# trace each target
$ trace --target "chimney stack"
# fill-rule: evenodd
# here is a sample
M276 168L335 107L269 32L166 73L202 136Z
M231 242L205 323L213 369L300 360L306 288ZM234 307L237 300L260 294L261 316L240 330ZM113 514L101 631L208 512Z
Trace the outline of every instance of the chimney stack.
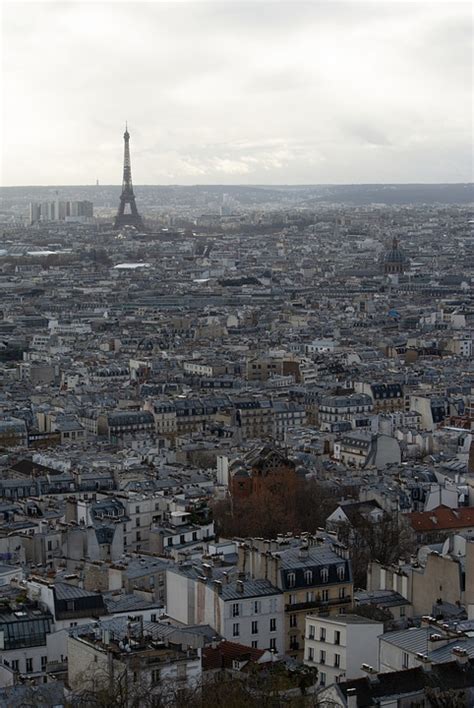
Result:
M354 688L350 688L348 689L347 690L347 708L357 708L357 696L356 689Z
M370 665L369 665L365 663L363 664L362 664L361 668L367 675L369 679L370 683L376 683L378 680L378 673L376 669Z
M455 660L459 666L464 668L469 662L469 655L467 651L459 646L457 646L452 649L451 655L452 653L453 660Z
M308 545L305 544L305 545L300 546L298 554L299 559L304 559L308 558L309 553L308 552Z
M417 653L416 657L420 662L424 671L426 672L430 672L432 668L432 662L430 658L428 656L421 653Z
M207 563L203 563L203 565L202 566L205 577L209 579L212 577L212 567L211 565Z
M236 587L237 585L237 592L242 593L244 592L244 582L241 580L237 580Z

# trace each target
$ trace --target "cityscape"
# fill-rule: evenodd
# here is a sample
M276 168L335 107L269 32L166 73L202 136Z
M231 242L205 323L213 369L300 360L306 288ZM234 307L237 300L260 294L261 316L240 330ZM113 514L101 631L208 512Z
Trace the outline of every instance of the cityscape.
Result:
M83 708L371 708L460 708L474 706L474 185L471 174L459 171L461 179L425 180L415 165L404 181L365 180L298 180L297 167L288 163L288 180L147 183L145 125L114 115L115 182L102 184L99 161L88 183L50 179L29 186L27 165L24 180L12 181L13 167L7 165L0 207L0 701L2 707ZM245 4L230 2L238 18L245 16ZM199 4L183 3L191 13L207 12ZM41 11L55 15L67 2Z

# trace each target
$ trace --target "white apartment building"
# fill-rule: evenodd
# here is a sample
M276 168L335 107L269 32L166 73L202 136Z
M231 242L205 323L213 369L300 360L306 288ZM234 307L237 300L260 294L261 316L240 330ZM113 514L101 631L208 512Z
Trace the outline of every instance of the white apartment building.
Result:
M186 625L208 624L226 640L259 649L269 649L279 653L284 652L284 614L283 593L267 580L232 580L220 568L215 573L210 565L200 568L184 563L181 567L167 569L167 614L172 618Z
M362 677L366 674L361 668L363 664L367 664L378 670L378 636L383 633L383 623L374 621L357 615L340 615L323 617L310 614L306 616L304 647L304 664L317 668L320 685L324 686L340 681Z

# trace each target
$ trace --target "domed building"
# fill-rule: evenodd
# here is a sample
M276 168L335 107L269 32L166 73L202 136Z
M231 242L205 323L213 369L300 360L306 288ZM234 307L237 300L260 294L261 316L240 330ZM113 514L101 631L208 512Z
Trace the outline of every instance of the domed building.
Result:
M408 264L408 260L403 251L399 246L398 240L395 236L392 242L392 246L383 259L384 271L385 275L394 275L403 274Z

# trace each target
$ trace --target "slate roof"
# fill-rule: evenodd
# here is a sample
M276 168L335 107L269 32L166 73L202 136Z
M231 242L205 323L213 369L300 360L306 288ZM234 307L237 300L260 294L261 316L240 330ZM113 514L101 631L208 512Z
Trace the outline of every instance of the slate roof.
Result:
M380 704L380 699L392 696L402 696L406 694L414 694L418 692L423 692L425 688L438 688L442 690L472 688L474 684L474 661L471 659L466 667L460 667L456 661L434 665L430 671L426 671L421 667L395 672L379 673L376 681L371 682L368 677L340 683L337 688L346 699L347 697L347 689L356 688L357 708L366 708Z
M79 587L66 583L60 582L56 582L54 585L56 599L61 600L67 600L79 598L91 597L95 597L100 596L100 593L85 590Z
M374 604L380 607L392 607L396 606L411 605L410 601L397 592L390 590L377 590L373 591L360 591L354 594L355 601L360 605L367 604Z

